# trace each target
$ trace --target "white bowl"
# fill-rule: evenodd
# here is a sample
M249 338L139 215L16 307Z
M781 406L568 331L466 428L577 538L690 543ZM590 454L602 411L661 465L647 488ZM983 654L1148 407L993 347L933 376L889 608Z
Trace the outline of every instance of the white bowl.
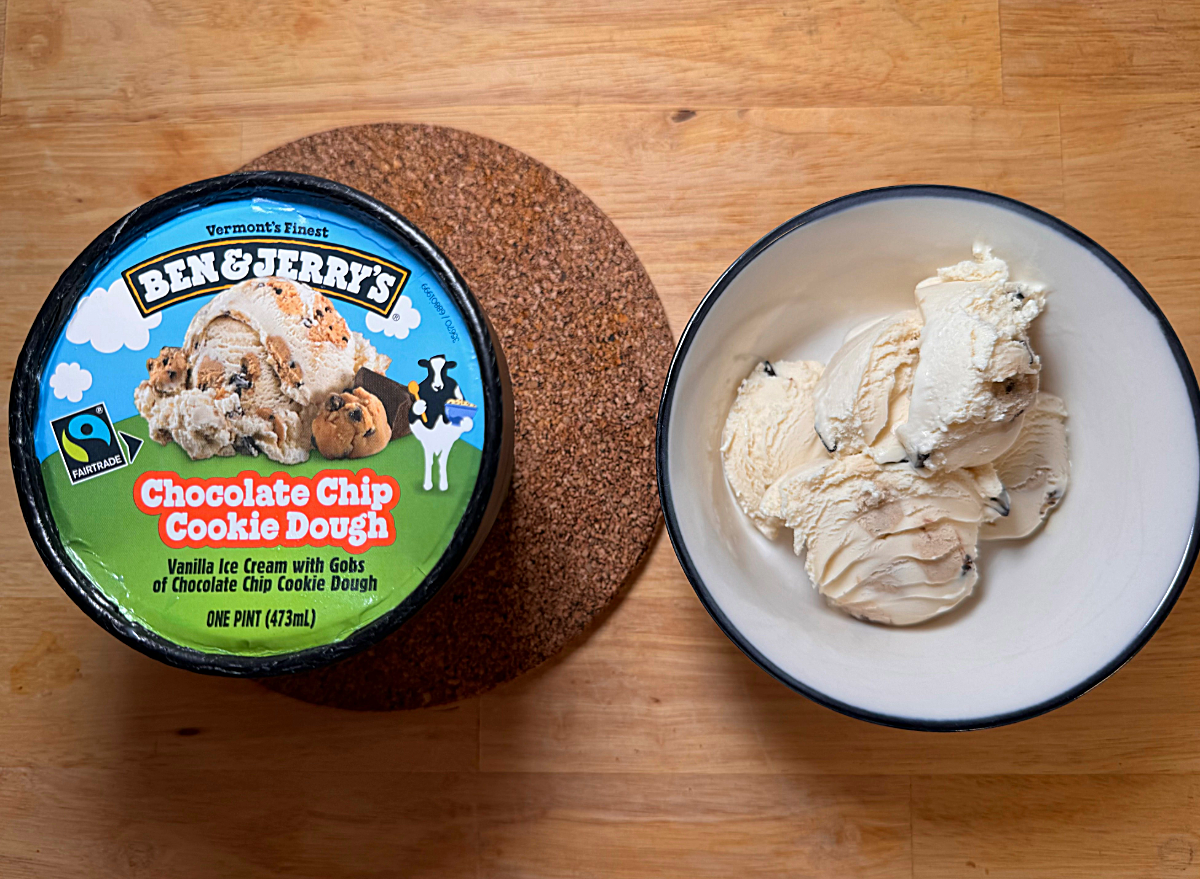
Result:
M1117 260L1077 230L1030 206L990 193L944 186L904 186L856 193L819 206L782 225L740 256L709 291L686 327L671 366L660 409L658 440L659 487L668 530L683 569L715 621L747 655L786 685L833 709L874 722L915 729L970 729L1023 720L1066 703L1110 675L1148 640L1176 601L1196 557L1200 468L1200 396L1192 370L1173 330L1145 290ZM863 623L825 605L812 587L786 530L775 542L762 537L741 513L724 479L719 450L722 425L740 382L761 359L829 359L849 327L914 304L913 287L937 268L967 259L975 242L988 244L1011 265L1015 280L1043 283L1049 292L1046 311L1034 324L1033 341L1044 362L1041 387L1062 397L1067 405L1072 478L1064 501L1041 530L1025 540L982 543L977 592L960 607L931 623L903 629Z

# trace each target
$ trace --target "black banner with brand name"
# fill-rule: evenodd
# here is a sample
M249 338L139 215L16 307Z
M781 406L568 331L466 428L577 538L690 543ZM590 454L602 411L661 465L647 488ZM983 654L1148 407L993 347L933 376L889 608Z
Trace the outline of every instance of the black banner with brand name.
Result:
M408 269L390 261L354 249L295 238L254 237L230 239L188 246L162 254L123 271L122 275L140 313L148 315L188 299L221 291L250 278L276 276L308 285L330 297L350 302L387 318L412 272Z

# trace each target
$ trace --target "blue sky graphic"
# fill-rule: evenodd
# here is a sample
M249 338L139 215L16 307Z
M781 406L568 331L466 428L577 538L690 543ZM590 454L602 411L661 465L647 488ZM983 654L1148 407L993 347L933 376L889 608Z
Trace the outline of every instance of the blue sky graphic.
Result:
M352 329L362 333L379 351L393 358L387 376L403 383L424 378L426 372L416 361L441 353L458 364L449 374L458 382L464 398L479 407L472 430L461 438L478 449L482 446L485 416L482 386L477 358L460 312L427 266L405 246L332 211L262 199L248 199L193 210L164 224L100 267L88 287L88 293L112 285L126 268L173 249L214 239L204 227L272 221L328 228L330 236L320 242L355 248L399 263L413 272L403 290L420 316L420 324L401 340L367 329L367 311L349 302L336 299L336 307ZM75 344L61 336L44 367L40 388L39 415L35 446L40 460L58 451L49 422L64 415L104 401L114 423L136 414L133 389L147 376L146 361L164 346L181 344L192 315L213 296L202 296L162 310L160 325L149 330L149 341L140 351L123 347L112 353L101 353L91 343ZM59 364L76 363L91 374L92 383L77 402L57 398L49 382ZM438 314L432 303L435 298L446 314ZM450 327L458 335L453 342Z

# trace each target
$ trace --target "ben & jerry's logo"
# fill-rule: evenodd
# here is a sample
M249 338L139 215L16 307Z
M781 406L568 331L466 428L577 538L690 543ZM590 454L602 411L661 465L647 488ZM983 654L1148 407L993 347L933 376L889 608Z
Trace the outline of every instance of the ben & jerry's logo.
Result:
M350 302L386 317L390 314L411 273L409 269L390 261L350 248L290 238L244 237L188 246L162 254L123 271L122 275L140 312L148 315L187 299L224 290L250 277L278 276L303 283L331 297ZM243 227L222 227L218 232Z
M104 404L101 403L51 421L51 426L71 483L75 484L127 465L128 461L115 432Z

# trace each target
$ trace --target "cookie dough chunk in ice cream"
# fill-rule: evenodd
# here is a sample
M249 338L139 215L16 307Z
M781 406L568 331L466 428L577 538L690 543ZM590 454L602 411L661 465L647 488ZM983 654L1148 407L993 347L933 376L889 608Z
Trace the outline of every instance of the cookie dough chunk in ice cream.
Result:
M765 361L758 364L740 386L724 427L721 446L723 465L727 480L739 505L760 532L774 539L781 523L777 518L762 514L759 504L768 487L778 478L792 469L827 456L813 427L812 391L822 374L822 364L810 361Z
M907 420L895 430L912 466L934 472L992 462L1012 445L1021 429L1023 416L1037 395L1041 362L1029 343L1028 328L1044 307L1045 297L1041 288L1010 282L1007 262L992 255L989 248L976 246L973 259L943 269L916 287L916 298L924 321Z
M861 619L895 625L912 625L950 610L970 594L979 578L975 562L980 525L1000 515L996 499L1003 490L992 466L921 477L907 464L878 465L869 455L859 454L832 459L789 474L771 486L762 503L764 514L776 516L794 531L796 553L806 552L805 567L814 585L829 603Z
M180 349L165 348L147 363L150 377L135 389L136 408L148 423L151 437L160 443L177 442L193 459L261 453L284 465L306 461L312 447L312 422L331 395L350 387L356 371L364 366L382 375L391 362L348 325L327 297L302 284L275 277L247 280L220 293L193 316Z

